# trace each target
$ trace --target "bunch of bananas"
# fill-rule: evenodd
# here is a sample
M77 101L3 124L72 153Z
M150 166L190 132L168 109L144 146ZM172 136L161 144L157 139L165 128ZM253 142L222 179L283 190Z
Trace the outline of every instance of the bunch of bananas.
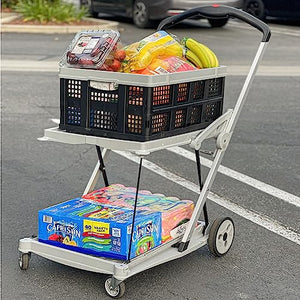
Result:
M199 68L209 68L218 67L219 65L218 59L213 51L203 44L202 44L191 38L185 38L182 40L182 44L186 47L185 57L196 66Z

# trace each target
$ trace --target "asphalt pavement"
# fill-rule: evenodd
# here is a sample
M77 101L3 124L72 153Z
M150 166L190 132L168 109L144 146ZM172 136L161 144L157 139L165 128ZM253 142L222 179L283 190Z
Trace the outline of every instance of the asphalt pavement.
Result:
M300 73L299 27L271 23L272 38L252 86L242 113L209 196L208 205L210 221L219 216L231 216L236 226L236 235L233 246L227 255L221 258L213 257L206 246L180 259L150 269L126 280L126 292L123 299L186 299L190 300L211 299L300 299L300 233L299 210L300 205L299 168L300 141L299 136L299 95ZM96 149L88 145L75 145L38 141L46 128L57 126L56 121L59 117L59 91L58 62L74 34L58 34L2 33L2 76L1 83L2 113L1 117L2 149L2 252L2 299L111 299L105 295L103 287L106 275L89 272L65 266L32 254L28 271L20 270L18 264L18 241L22 238L37 234L38 210L81 195L97 162ZM171 31L179 37L188 36L195 37L215 50L222 64L227 65L229 74L226 79L224 110L233 106L237 98L260 40L260 33L246 25L233 21L222 29L210 29L206 24L186 23ZM142 173L141 188L185 199L197 200L198 185L197 174L191 147L184 146L156 152L145 158ZM109 181L130 186L136 185L137 168L137 157L133 154L112 152L106 162ZM153 29L144 30L135 28L131 23L121 20L118 25L123 43L127 45L152 33ZM210 156L202 155L201 160L206 174L211 160ZM204 147L211 148L213 144L207 143ZM117 21L110 18L106 21Z

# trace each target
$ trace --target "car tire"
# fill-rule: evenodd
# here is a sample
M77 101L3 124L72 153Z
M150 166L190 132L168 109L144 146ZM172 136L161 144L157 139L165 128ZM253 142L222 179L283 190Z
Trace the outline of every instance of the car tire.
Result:
M91 0L80 0L80 7L86 7L90 16L94 18L97 18L99 13L93 10L91 2Z
M210 22L211 27L222 27L226 25L228 21L228 18L223 18L221 19L208 19L209 24Z
M150 20L149 9L145 1L141 0L136 0L133 5L133 11L132 9L133 17L133 21L136 26L140 28L147 28L151 26L152 24L152 22Z
M245 0L243 6L243 10L256 17L259 19L263 20L265 17L265 8L264 4L262 0Z

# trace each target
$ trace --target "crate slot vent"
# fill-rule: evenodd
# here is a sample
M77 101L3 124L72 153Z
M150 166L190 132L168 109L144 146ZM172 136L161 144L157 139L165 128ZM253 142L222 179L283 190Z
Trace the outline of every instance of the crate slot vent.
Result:
M177 101L178 102L183 102L188 100L188 83L180 83L182 84L178 84Z
M104 110L91 109L90 120L90 126L94 128L104 129L109 130L116 131L117 129L117 114L113 112L103 111Z
M128 132L136 134L141 134L142 132L142 116L130 114L128 114Z
M105 102L112 103L118 103L118 101L119 97L117 93L111 92L95 91L91 91L90 93L90 97L91 101Z
M171 99L171 86L167 85L169 86L162 86L154 87L153 90L153 94L152 99L153 106L165 105L170 103Z
M80 108L72 106L68 106L67 109L66 113L67 115L67 124L76 125L80 125L81 119L81 113Z
M192 84L192 91L191 89L192 99L195 100L200 100L204 98L204 93L205 81L201 80L203 81L197 81Z
M222 91L222 78L216 78L214 79L210 79L208 83L208 98L211 98L216 97L221 95Z
M162 131L169 130L169 124L170 116L168 112L164 113L162 113L156 114L152 116L152 133L157 133Z
M177 128L183 127L185 126L186 118L186 109L179 109L181 110L176 110L175 113L175 122L174 127Z
M67 85L67 92L68 97L77 98L81 98L81 81L77 80L68 80Z
M144 89L143 87L129 86L128 93L128 103L129 105L142 106L143 104Z
M200 124L201 122L202 105L198 106L196 106L192 107L191 112L190 119L190 123L191 125L196 124Z

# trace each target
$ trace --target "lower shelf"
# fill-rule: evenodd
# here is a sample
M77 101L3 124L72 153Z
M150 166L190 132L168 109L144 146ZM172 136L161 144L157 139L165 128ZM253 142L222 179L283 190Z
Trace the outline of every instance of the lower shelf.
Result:
M173 245L181 240L181 236L175 239L133 259L129 262L104 258L101 258L65 249L39 242L37 238L24 238L19 241L19 251L22 253L33 253L53 261L69 266L88 271L112 275L118 280L122 281L138 273L164 263L184 256L206 245L208 236L203 234L203 226L199 225L195 229L192 235L188 248L183 252L179 252L178 249Z

